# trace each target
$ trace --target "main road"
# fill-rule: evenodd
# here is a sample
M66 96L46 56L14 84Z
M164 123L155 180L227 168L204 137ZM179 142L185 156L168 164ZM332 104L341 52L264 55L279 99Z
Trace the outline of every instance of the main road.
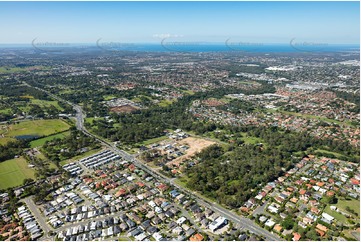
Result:
M107 147L127 160L132 161L135 166L146 171L150 174L157 178L161 181L167 184L171 185L175 187L180 191L186 194L196 200L200 204L213 210L217 212L235 224L240 224L246 229L256 234L263 236L266 240L271 241L279 241L283 239L274 234L260 227L253 221L249 219L239 215L215 203L211 203L207 201L203 198L197 194L186 189L174 183L174 181L155 170L149 167L137 159L132 155L118 148L113 144L100 137L89 132L84 126L84 122L85 114L82 109L81 106L74 104L55 95L46 90L37 87L33 87L46 93L54 99L71 105L76 112L76 126L78 130L80 130L87 135L93 137L101 143ZM24 82L24 84L30 86L28 83Z

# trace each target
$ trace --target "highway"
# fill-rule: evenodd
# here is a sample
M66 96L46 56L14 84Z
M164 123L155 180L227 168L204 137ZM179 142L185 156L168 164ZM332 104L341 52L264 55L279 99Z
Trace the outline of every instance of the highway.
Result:
M57 96L43 89L37 87L33 87L46 93L53 98L59 101L64 102L72 106L76 112L76 125L77 129L82 131L85 135L91 136L107 147L127 160L132 161L134 165L152 175L158 179L163 183L171 185L175 187L180 191L195 199L198 203L215 211L226 218L231 221L235 224L239 224L243 226L247 230L255 234L263 236L266 240L271 241L278 241L283 240L275 234L274 234L260 227L253 221L237 214L215 203L211 203L207 201L200 196L174 183L174 181L153 169L147 166L133 156L126 152L118 148L114 145L105 140L100 137L89 132L84 126L84 122L85 114L80 106L72 103ZM27 85L30 86L27 82L22 82Z

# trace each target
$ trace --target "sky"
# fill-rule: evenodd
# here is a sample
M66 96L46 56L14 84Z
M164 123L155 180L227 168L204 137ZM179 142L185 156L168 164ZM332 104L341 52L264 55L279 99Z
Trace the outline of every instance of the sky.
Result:
M360 2L0 2L0 44L30 44L34 39L41 43L51 42L56 43L95 43L98 39L105 42L152 43L158 42L165 38L198 42L223 42L229 39L246 43L288 43L294 39L316 43L339 44L358 44L360 40Z

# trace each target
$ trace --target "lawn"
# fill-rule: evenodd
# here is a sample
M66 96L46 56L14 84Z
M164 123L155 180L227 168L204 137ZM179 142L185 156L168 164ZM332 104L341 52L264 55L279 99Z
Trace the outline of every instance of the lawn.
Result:
M349 200L342 200L340 197L336 206L346 212L346 207L348 206L355 211L359 213L360 209L360 200L353 199ZM359 216L358 217L359 219Z
M337 221L341 222L345 224L349 224L346 217L343 215L335 211L333 211L330 209L330 205L329 205L325 208L324 212L325 212L334 217L336 220Z
M50 67L40 66L24 67L25 68L16 67L2 66L4 67L0 67L0 74L6 74L20 72L27 71L31 69L51 70L50 69Z
M54 119L50 120L40 120L26 121L20 122L17 124L12 124L6 127L3 127L6 125L0 126L0 134L4 134L6 138L7 137L13 137L25 135L42 136L46 136L57 133L62 132L69 129L70 125L63 121L59 119Z
M321 155L323 154L323 153L332 155L336 157L336 158L343 159L344 156L345 158L345 156L339 153L331 151L321 149L317 149L316 151L315 149L315 153L317 156L320 151Z
M2 109L1 108L0 113L6 114L10 114L12 112L10 108L4 108L6 109Z
M181 177L175 179L174 182L175 183L182 187L186 188L187 187L187 183L189 179L189 178L185 176L181 176Z
M17 186L22 185L24 179L26 178L30 178L34 179L35 178L34 174L34 170L28 168L28 165L26 161L23 157L19 157L21 158L17 158L5 161L0 163L0 189L4 189Z
M65 131L65 132L58 133L53 135L38 139L30 142L31 149L32 148L34 148L39 147L45 144L46 141L49 141L58 138L63 138L67 136L69 136L70 132L69 131Z
M169 100L165 99L162 100L157 104L161 107L166 107L172 104L176 99Z
M93 121L96 120L104 120L104 118L99 118L91 117L87 117L86 119L85 117L85 122L90 123L88 124L93 125Z
M25 71L25 69L17 67L0 67L0 72L1 74L5 74L17 72Z
M197 191L192 190L188 189L186 185L189 178L184 176L185 177L177 178L174 180L174 183L181 187L185 188L185 189L189 190L190 193L192 193L196 194L201 197L208 202L211 203L215 202L216 200L213 198L208 197Z
M103 99L106 101L117 98L116 96L112 95L105 95L104 97L103 95Z
M247 144L252 144L263 143L263 140L260 138L255 137L251 136L248 136L247 133L243 132L242 133L242 140Z
M143 145L145 146L153 144L167 139L169 137L165 136L160 136L160 137L149 139L142 142L138 143L139 145Z
M338 125L343 124L349 126L355 126L350 123L352 122L342 122L338 120L330 119L322 116L318 116L309 114L306 114L294 112L280 110L276 110L276 112L284 113L285 114L297 116L302 117L308 119L315 119L326 122L331 123L340 124ZM275 111L270 109L270 110L267 111Z
M350 212L347 212L346 207L348 206L355 211L359 213L360 209L360 201L355 199L347 200L344 199L340 197L338 197L338 201L337 204L334 205L342 211L348 213L352 215ZM325 208L325 212L329 214L334 217L335 217L336 220L342 222L346 224L350 224L348 223L348 219L343 215L335 211L333 211L330 209L330 205L329 205ZM359 216L357 216L357 221L359 218ZM354 217L356 216L354 215L353 215Z
M11 141L15 141L16 139L13 138L3 137L0 136L0 145L4 145Z
M190 90L182 90L183 92L190 95L194 95L196 93L194 91Z
M50 107L52 105L56 108L61 111L64 109L60 107L58 103L58 101L52 101L36 99L31 99L31 103L34 104L39 105L41 107Z
M61 161L60 164L62 166L69 163L74 162L88 156L90 156L101 151L104 148L100 148L96 149L90 150L84 153L67 160Z

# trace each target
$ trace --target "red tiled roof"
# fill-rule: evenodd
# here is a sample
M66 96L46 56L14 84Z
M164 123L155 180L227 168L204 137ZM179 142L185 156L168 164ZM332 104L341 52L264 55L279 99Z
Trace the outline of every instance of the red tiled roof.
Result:
M317 229L315 229L318 234L322 237L325 235L325 232L321 230Z
M198 233L190 237L190 241L201 241L205 238L200 234Z
M299 193L301 194L299 195L303 195L307 192L305 191L307 190L301 189Z
M163 191L167 190L168 188L168 186L164 184L161 184L157 186L157 188Z
M135 165L134 164L130 164L132 165L128 165L130 166L128 167L130 171L134 171L135 169Z
M330 196L334 196L335 193L332 191L327 191L326 195L332 197Z
M360 183L360 181L354 178L351 178L350 180L353 185L359 185Z
M115 197L118 197L126 194L126 190L124 189L120 189L115 195Z
M294 235L293 240L295 241L299 241L301 239L301 235L298 233L293 233L293 237Z

